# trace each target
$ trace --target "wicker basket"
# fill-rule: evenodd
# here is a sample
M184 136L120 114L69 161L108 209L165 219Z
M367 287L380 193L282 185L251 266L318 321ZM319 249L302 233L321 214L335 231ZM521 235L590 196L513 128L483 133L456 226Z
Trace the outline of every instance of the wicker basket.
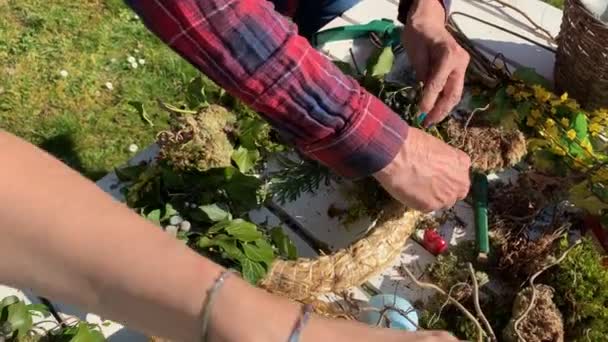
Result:
M555 79L557 91L562 92L567 92L587 109L594 109L608 106L608 26L597 18L578 0L567 0L560 32L558 39L558 47L555 68Z

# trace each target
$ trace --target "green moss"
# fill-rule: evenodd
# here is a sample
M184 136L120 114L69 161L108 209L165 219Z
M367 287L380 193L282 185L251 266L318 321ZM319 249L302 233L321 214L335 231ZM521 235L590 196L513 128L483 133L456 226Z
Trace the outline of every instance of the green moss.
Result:
M556 289L556 303L564 315L566 326L566 332L569 341L603 341L608 334L608 270L602 263L602 256L595 247L592 241L585 239L581 245L571 251L567 258L555 268L550 275L549 284ZM562 244L562 250L566 247L565 240Z
M233 146L226 132L230 126L234 125L236 118L233 114L221 106L212 105L193 115L188 114L175 116L171 123L171 131L163 132L159 135L159 143L161 147L159 158L178 171L204 171L214 168L227 167L231 165L231 158L234 151Z

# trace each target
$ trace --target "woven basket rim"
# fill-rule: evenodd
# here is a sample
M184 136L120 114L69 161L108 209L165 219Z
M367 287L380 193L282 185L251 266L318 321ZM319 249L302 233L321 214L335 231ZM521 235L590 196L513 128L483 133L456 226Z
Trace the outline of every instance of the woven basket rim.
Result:
M581 9L584 13L589 19L593 20L594 24L595 24L604 28L608 29L608 23L604 22L593 13L583 4L581 0L566 0L566 4L564 8L564 12L570 10L574 6Z

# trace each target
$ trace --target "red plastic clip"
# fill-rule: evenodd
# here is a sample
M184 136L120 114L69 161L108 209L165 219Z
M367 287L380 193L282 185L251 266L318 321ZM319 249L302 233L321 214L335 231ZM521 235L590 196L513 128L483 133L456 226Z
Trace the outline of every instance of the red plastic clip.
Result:
M435 255L439 255L443 253L447 250L448 246L447 242L445 241L435 229L426 229L424 233L423 242L423 247L431 253Z

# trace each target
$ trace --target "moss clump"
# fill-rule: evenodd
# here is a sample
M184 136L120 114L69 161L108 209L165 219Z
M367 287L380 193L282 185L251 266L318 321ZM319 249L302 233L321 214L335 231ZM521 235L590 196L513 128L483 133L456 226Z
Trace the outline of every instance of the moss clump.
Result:
M532 342L564 342L564 326L561 313L553 301L554 290L550 287L546 285L535 285L536 293L534 305L521 322L518 327L521 335L525 341ZM514 327L516 322L527 309L529 307L533 288L529 287L521 291L516 298L513 307L513 314L512 318L507 326L503 331L503 339L507 342L518 342L519 339Z
M227 167L231 165L231 159L233 152L233 146L228 135L236 121L235 115L221 106L212 105L203 109L195 115L180 115L172 118L170 131L161 132L158 137L158 142L160 146L159 159L165 162L175 169L181 171L204 171L214 168Z
M602 257L591 240L585 239L582 244L572 250L568 255L550 274L548 283L555 288L556 292L555 296L557 304L566 319L566 336L568 341L605 341L608 334L608 269L602 264ZM564 251L567 245L565 239L561 247Z

